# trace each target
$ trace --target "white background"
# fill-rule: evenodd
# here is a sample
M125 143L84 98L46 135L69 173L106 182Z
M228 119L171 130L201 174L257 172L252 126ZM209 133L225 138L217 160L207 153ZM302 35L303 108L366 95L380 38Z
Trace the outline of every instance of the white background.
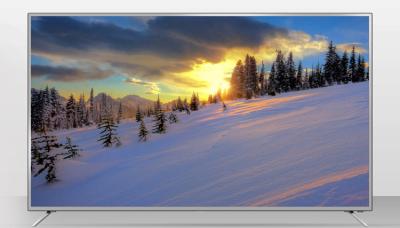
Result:
M146 0L138 1L128 0L124 1L118 0L107 1L71 0L58 1L50 0L32 0L28 1L15 0L1 2L0 9L0 120L0 184L0 197L9 196L26 196L27 192L27 89L27 12L68 12L72 13L85 12L179 12L324 12L373 12L374 45L374 73L374 120L373 124L374 132L374 154L373 158L374 166L374 195L381 196L400 196L400 74L398 74L400 65L400 7L396 1L360 1L338 0L332 1L314 0L288 1L284 0L274 1L261 0L255 1L248 0L236 1L199 0L193 1L176 0L158 1Z

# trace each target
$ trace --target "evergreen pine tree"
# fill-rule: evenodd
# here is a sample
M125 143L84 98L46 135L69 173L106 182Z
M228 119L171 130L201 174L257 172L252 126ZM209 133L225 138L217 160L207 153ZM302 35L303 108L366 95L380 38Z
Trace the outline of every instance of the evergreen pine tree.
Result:
M31 159L32 163L34 163L38 165L43 165L44 163L44 155L41 153L40 148L37 142L35 142L37 141L32 139L31 146ZM32 164L32 169L34 166L34 164Z
M295 85L295 89L298 90L303 89L303 80L302 71L303 71L301 62L299 62L297 72Z
M116 120L117 124L119 124L121 119L122 119L122 102L119 102L118 112L117 115L117 119Z
M291 51L288 56L288 58L286 62L287 75L289 86L289 90L295 90L296 88L296 73L295 66L293 58L293 55Z
M216 104L217 102L218 104L218 96L216 95L214 95L212 101L212 103Z
M247 99L251 99L252 97L257 95L258 91L258 87L257 86L258 82L257 77L257 67L255 58L252 56L246 55L244 69L244 73L245 79L244 84L245 82L244 88L244 92L245 96Z
M213 103L213 96L210 94L209 93L208 99L208 103L211 104ZM234 91L232 88L232 92ZM231 83L231 85L232 85L232 84ZM232 95L233 95L234 94L232 94Z
M230 96L233 98L242 98L243 96L243 90L244 84L243 86L244 72L244 67L241 60L238 60L232 74L230 82ZM211 97L211 101L209 98L210 103L214 103L212 101L212 95L210 95Z
M65 142L64 149L67 151L63 154L65 155L63 159L76 158L74 157L80 156L79 153L79 149L77 145L72 144L72 141L70 137L66 137L66 144Z
M218 101L221 101L222 99L222 93L221 88L218 88L217 92L215 96L216 96Z
M260 94L260 89L258 84L259 82L257 70L257 65L256 60L254 56L251 56L250 61L250 75L251 87L250 87L253 94L253 96L259 96Z
M278 50L277 53L277 55L275 63L275 73L277 84L275 88L276 92L280 93L289 91L289 81L287 76L287 72L286 65L284 60L284 56L282 52L283 51Z
M340 67L340 61L339 57L336 52L336 47L334 46L332 40L329 45L328 50L325 57L324 72L323 70L324 76L324 80L326 80L329 86L330 85L331 85L336 81L340 83L342 81L341 76Z
M109 109L107 99L107 95L105 93L101 93L100 96L100 102L99 106L100 116L100 122L104 119L102 118L111 115L108 117L112 117L112 115Z
M44 127L43 112L43 101L42 90L37 90L33 88L31 90L31 126L32 130L36 132L40 132L44 130L45 126Z
M99 123L98 128L100 130L100 138L96 141L100 141L102 143L103 147L111 147L114 145L118 146L122 144L121 143L117 135L117 125L115 125L112 117L110 113L108 112L109 113L104 113L102 116L102 121Z
M87 124L86 117L86 110L85 101L84 95L81 95L77 104L76 105L76 114L77 124L80 128L81 127Z
M76 114L76 103L74 98L72 94L71 94L66 104L66 112L67 128L75 128L77 127Z
M261 67L259 75L259 81L260 95L262 96L266 94L267 93L266 84L267 84L265 80L265 69L263 61L262 62Z
M143 119L140 120L139 130L138 137L139 137L139 141L147 141L148 137L148 133L149 133L146 127Z
M305 74L303 82L303 89L309 89L310 87L309 78L308 69L306 68Z
M273 96L277 95L276 94L276 89L277 85L276 74L275 63L272 63L271 70L270 72L268 82L269 80L268 87L268 95Z
M47 85L46 88L40 92L41 97L40 101L42 102L41 107L41 121L42 121L41 125L44 129L46 131L51 130L51 118L52 108L50 98L50 91Z
M50 104L51 108L50 119L51 123L50 125L50 129L60 129L62 128L65 121L64 117L65 117L64 109L63 109L58 92L55 88L51 88L50 91Z
M340 61L340 66L342 81L345 85L346 84L352 79L349 76L348 69L349 61L347 53L345 50Z
M153 129L153 133L157 133L160 134L165 133L167 128L166 121L167 121L165 115L164 111L162 109L159 97L158 95L158 98L155 104L155 112L153 122L154 122Z
M137 105L135 118L136 120L136 122L140 122L143 118L143 116L140 110L140 109L139 105Z
M152 113L151 107L148 107L146 112L146 116L149 117L151 117Z
M175 113L174 112L170 112L168 119L170 124L175 123L179 122L178 121L178 119Z
M316 74L316 69L315 71L314 66L312 66L310 75L309 80L310 88L318 88L319 86L319 80Z
M196 94L196 98L197 108L199 111L201 104L198 92Z
M187 104L186 106L185 104L184 109L187 115L190 115L191 113L190 109Z
M89 121L91 125L95 120L94 105L94 93L93 88L91 88L89 100Z
M181 112L185 110L184 105L180 97L178 97L177 102L177 108L179 112Z
M357 80L358 82L366 80L365 79L365 62L363 58L362 58L360 54L359 53L358 57L356 73L357 73Z
M226 111L227 110L227 106L223 101L222 103L222 107L223 111Z
M56 150L62 145L57 142L56 136L48 135L45 131L41 133L41 135L32 139L32 145L35 145L35 160L32 160L33 163L32 166L39 166L39 170L34 174L35 177L39 175L45 171L47 171L46 178L47 182L50 183L54 182L56 179L56 158L60 155Z
M191 99L190 106L190 110L193 111L197 111L199 106L198 101L198 100L195 93L193 92Z
M322 87L326 86L326 81L323 73L322 68L318 62L316 68L315 72L315 76L317 80L318 86L318 87Z
M351 79L352 82L357 82L357 71L356 73L357 66L356 61L355 48L353 45L352 50L349 63L349 75Z

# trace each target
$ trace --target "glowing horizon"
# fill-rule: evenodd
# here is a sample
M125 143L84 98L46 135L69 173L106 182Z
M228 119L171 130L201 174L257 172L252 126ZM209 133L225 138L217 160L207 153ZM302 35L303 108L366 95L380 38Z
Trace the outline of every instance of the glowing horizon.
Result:
M81 93L87 98L92 87L96 94L103 92L114 98L121 98L128 95L136 95L154 101L159 93L162 102L173 100L179 96L189 98L193 92L198 93L201 100L206 100L209 94L214 94L219 90L229 90L229 79L233 69L239 59L243 60L246 54L255 56L258 65L265 63L267 73L278 49L286 53L293 52L296 62L302 61L304 68L310 68L312 64L323 61L323 55L327 48L329 41L333 39L339 53L355 44L357 52L365 54L368 62L368 41L364 34L368 32L368 17L319 17L314 19L301 17L186 17L184 21L178 17L154 17L144 20L140 17L104 17L32 17L32 56L32 88L42 89L47 86L54 87L66 98L71 94L78 98ZM358 37L353 34L330 33L332 29L354 30L363 33ZM329 30L321 29L318 25L329 22L333 26ZM312 26L307 23L293 23L312 19L316 24ZM247 33L243 32L244 24Z

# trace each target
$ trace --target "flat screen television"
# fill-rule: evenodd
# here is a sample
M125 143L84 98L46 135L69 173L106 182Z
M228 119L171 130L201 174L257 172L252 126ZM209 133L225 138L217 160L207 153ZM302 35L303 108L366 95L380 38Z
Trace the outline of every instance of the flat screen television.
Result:
M34 14L28 14L28 75L29 87L28 206L30 210L372 210L372 194L372 47L371 14Z

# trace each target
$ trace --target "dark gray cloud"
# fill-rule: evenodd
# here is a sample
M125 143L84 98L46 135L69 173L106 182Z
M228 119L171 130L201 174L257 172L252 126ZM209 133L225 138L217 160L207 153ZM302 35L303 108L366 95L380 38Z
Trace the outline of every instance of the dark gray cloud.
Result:
M174 73L190 70L191 65L200 59L212 62L222 61L227 48L242 47L255 48L262 44L264 39L287 35L287 31L265 23L259 22L247 17L229 17L223 16L215 17L184 17L172 16L149 18L146 29L136 30L131 28L121 27L114 23L107 23L100 21L88 21L78 20L72 17L56 16L48 16L44 17L35 17L32 22L31 45L33 54L43 55L64 56L81 58L83 57L90 58L87 53L101 53L108 52L117 54L132 55L144 54L158 57L175 63L166 65L161 68L155 64L154 66L145 65L133 62L128 63L115 60L108 63L130 74L138 71L142 77L152 80L158 77L164 77ZM46 78L53 77L57 80L68 80L67 77L73 77L69 80L79 80L78 75L85 76L90 73L80 74L81 70L75 69L76 73L71 69L53 69L49 67ZM94 68L93 75L100 72ZM99 77L92 78L100 78L106 74L102 73Z
M203 17L199 16L191 16L187 17L158 17L149 21L148 26L151 31L160 32L174 36L186 38L193 41L207 45L222 47L256 47L262 44L263 40L269 37L274 37L278 35L287 35L287 30L275 27L269 24L252 20L246 17L220 16Z
M42 77L50 80L57 81L63 81L68 82L86 80L90 80L103 79L113 75L113 72L109 70L101 70L97 68L82 69L78 68L67 67L61 66L55 66L35 65L31 65L31 73L32 77Z
M35 20L36 24L33 28L32 32L31 45L33 51L56 53L61 54L64 52L95 50L108 50L127 53L147 53L177 59L203 58L212 61L217 61L221 58L223 53L218 49L211 47L207 47L174 37L164 32L151 29L143 31L138 31L131 29L116 26L118 25L99 22L85 22L76 20L70 17L43 17L39 20Z

